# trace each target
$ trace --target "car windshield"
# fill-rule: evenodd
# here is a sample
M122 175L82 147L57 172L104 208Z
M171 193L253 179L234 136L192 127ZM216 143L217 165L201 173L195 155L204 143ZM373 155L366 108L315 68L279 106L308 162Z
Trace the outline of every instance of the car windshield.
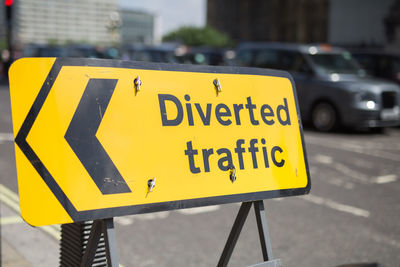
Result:
M315 54L310 54L312 60L316 66L318 70L328 73L355 74L362 75L364 72L355 61L354 61L349 53L319 53Z

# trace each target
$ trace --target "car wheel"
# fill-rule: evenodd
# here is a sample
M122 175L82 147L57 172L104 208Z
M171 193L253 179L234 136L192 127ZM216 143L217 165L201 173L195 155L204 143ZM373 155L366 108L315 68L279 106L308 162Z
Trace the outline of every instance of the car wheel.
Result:
M315 129L319 130L320 131L329 131L334 130L338 123L338 116L336 111L334 107L330 104L326 102L321 102L316 105L313 109L312 114L312 123Z

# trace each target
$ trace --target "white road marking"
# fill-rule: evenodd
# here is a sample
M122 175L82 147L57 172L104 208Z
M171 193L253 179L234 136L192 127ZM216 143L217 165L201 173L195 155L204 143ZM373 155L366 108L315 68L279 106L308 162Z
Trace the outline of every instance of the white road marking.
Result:
M305 139L306 144L311 144L325 147L329 148L338 149L370 156L386 159L388 160L400 162L400 154L396 153L392 153L383 151L378 151L376 148L372 149L365 145L360 145L343 141L331 141L324 138L324 139L313 136L307 135Z
M0 201L1 201L6 204L15 211L19 213L20 213L19 200L17 195L16 194L6 187L4 185L0 184Z
M0 201L4 203L12 209L19 214L20 214L19 200L18 195L11 190L6 187L2 184L0 184ZM51 236L58 240L60 239L60 225L51 225L49 226L44 226L39 228ZM18 217L20 217L22 221L22 219L19 215ZM19 220L18 222L15 223L19 223Z
M18 195L11 190L6 187L2 184L0 184L0 193L4 194L5 195L13 201L15 202L19 202L19 198Z
M313 195L309 195L301 196L302 199L313 203L319 205L323 206L339 211L351 214L357 216L368 218L370 216L370 212L359 208L339 203L332 200L320 197Z
M379 176L371 180L368 175L354 170L341 163L335 162L332 157L320 154L317 154L313 159L318 162L323 164L328 165L333 168L337 171L364 184L369 184L373 183L378 184L383 184L397 181L399 177L395 174L391 174ZM337 179L329 179L328 183L339 186L343 186L347 189L352 189L355 185L351 183L346 183Z
M214 205L216 206L209 206L193 208L178 210L179 213L189 215L199 214L201 213L212 212L217 210L221 207L218 205Z
M135 215L134 219L147 220L159 219L163 219L167 217L168 217L170 212L168 211L161 211L163 212L158 212L143 214Z
M398 178L397 175L393 174L389 174L389 175L378 176L375 180L374 182L378 184L381 184L393 182L397 181Z
M14 137L12 133L0 133L0 144L2 144L6 142L12 142L14 141Z
M41 229L50 235L57 240L60 240L61 238L60 226L54 225L51 225L47 226L43 226L39 228Z
M116 217L114 218L114 222L124 226L131 225L133 222L133 218L130 216L124 216L122 217Z
M162 211L164 212L159 212L144 214L128 215L130 216L115 217L114 220L117 223L121 225L125 226L133 224L134 220L148 220L159 219L163 219L169 216L170 211Z
M332 185L339 186L337 187L342 187L346 189L350 190L354 188L354 184L350 182L343 181L342 179L336 178L328 178L326 182Z
M341 163L337 163L337 162L332 165L335 170L347 176L364 184L369 184L370 182L369 176L362 173L354 170Z
M163 219L169 216L170 212L171 211L165 211L163 212L159 212L144 214L139 214L127 216L117 217L114 218L115 222L121 225L126 226L133 224L135 220L144 220ZM218 210L221 207L218 205L214 206L209 206L203 207L193 208L178 210L176 211L179 213L187 215L193 215L202 213L211 212Z
M22 223L23 221L21 217L19 216L10 216L8 217L0 217L0 224L3 225L11 224Z
M350 168L344 164L338 162L334 162L333 158L332 157L320 154L317 154L314 158L316 161L325 165L328 165L336 170L336 171L356 180L364 184L370 184L370 181L369 176L363 173L354 170Z
M320 154L318 154L315 156L315 160L320 163L327 164L332 164L333 162L333 158L329 156Z
M354 184L350 182L345 181L342 179L335 177L330 177L327 179L320 179L324 182L328 183L328 184L344 188L350 190L354 188ZM329 156L321 154L317 154L313 159L316 161L325 165L330 165L334 164L333 162L333 158ZM318 167L314 166L310 167L310 171L311 175L316 175L319 171Z

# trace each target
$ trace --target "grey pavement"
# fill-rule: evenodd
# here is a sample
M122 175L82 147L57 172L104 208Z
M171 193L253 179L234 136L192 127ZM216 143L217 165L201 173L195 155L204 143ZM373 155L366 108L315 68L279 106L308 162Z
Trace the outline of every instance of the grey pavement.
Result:
M2 243L2 257L1 262L2 260L2 266L7 267L29 267L33 265L27 261L20 253L6 241L5 241L3 242Z

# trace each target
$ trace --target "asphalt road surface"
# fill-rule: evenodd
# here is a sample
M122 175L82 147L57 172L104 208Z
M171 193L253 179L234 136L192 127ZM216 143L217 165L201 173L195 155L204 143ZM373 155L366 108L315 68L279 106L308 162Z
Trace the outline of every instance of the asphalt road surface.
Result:
M282 260L282 266L328 266L335 266L354 263L378 263L382 266L400 267L400 128L391 128L382 133L343 132L326 134L305 130L305 136L312 183L311 195L264 201L266 209L274 257ZM216 266L240 204L235 204L121 217L115 219L116 234L120 263L124 266ZM19 212L16 176L8 88L0 86L0 168L1 240L2 255L1 262L3 266L57 266L59 254L59 226L35 228L29 226L20 219ZM229 266L245 266L262 262L262 257L254 213L251 211L242 232L232 256Z

